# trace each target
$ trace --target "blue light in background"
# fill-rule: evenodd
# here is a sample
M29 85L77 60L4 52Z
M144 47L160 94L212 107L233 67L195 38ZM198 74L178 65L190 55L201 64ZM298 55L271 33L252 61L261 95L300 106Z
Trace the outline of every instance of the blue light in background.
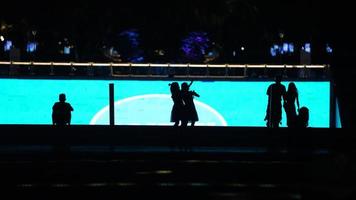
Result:
M190 32L187 37L186 37L182 40L182 44L181 49L183 53L184 57L187 61L196 62L201 62L204 56L210 45L210 40L207 33L205 32Z
M290 53L294 53L294 44L292 43L291 42L288 46L288 50Z
M63 52L63 53L67 55L71 53L71 48L67 46L65 46Z
M288 52L289 50L289 44L288 43L284 43L283 46L283 50L284 52Z
M334 53L333 52L333 51L332 47L328 44L326 46L326 52L330 54Z
M277 50L273 47L271 47L270 52L272 57L278 56L277 55Z
M304 51L308 53L311 53L311 44L309 43L305 43L304 47Z
M168 84L171 81L145 80L38 80L14 79L0 79L1 88L0 111L0 124L51 124L51 111L54 102L58 101L58 94L63 93L67 94L67 100L74 108L72 124L89 124L97 114L108 106L108 83L115 83L115 100L120 106L116 107L117 124L168 125L173 125L169 122L172 103ZM196 125L224 125L224 120L227 126L253 126L262 127L266 124L264 120L267 103L266 91L271 82L207 81L197 81L190 87L202 96L195 99L200 120ZM330 105L330 82L295 82L298 88L301 106L307 106L310 111L310 127L329 127ZM96 120L98 124L109 124L106 114ZM282 126L286 125L285 114L283 114ZM289 82L282 82L287 86Z
M283 49L283 46L280 46L279 48L279 52L282 56L285 52L286 53Z
M134 63L144 62L144 53L141 47L141 40L139 31L135 29L130 29L122 32L121 32L115 40L111 42L113 44L114 48L120 56L120 57L126 61Z
M294 44L292 43L283 43L282 45L278 45L276 44L272 45L272 47L270 49L270 53L272 57L274 57L278 55L278 54L283 55L287 53L294 53Z
M12 41L8 40L4 43L4 51L7 51L11 50L11 49L13 45Z
M31 53L35 52L37 49L37 43L35 42L31 42L27 43L27 45L26 52Z

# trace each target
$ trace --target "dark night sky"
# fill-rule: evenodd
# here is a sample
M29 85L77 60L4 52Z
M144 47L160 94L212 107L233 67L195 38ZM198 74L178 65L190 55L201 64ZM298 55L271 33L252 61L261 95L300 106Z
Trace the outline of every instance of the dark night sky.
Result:
M3 4L0 18L10 23L22 23L41 31L48 32L58 31L64 34L73 35L78 38L93 38L93 35L101 37L109 32L116 32L130 28L136 28L149 37L148 42L157 39L156 43L163 41L173 41L185 32L200 30L211 32L220 40L229 40L258 42L262 41L271 42L278 39L278 32L283 31L289 41L316 41L321 43L328 42L351 51L350 44L355 43L354 32L352 25L352 20L354 15L353 6L348 2L343 4L328 1L314 0L271 0L267 1L247 0L173 0L167 1L159 0L145 1L141 0L91 1L78 0L74 1L26 1L14 0Z
M204 16L208 19L208 23L213 23L210 18L215 15L227 18L235 22L236 27L242 26L253 25L275 29L279 28L289 30L296 33L306 31L312 28L316 30L331 29L346 30L351 27L346 26L353 14L352 6L348 3L344 5L327 1L289 0L290 1L274 0L265 1L239 0L192 0L148 1L136 0L124 1L120 0L114 1L58 1L54 2L50 1L43 2L29 1L18 1L14 0L2 5L2 10L0 17L9 21L18 21L22 19L26 19L32 24L42 27L73 26L79 23L87 27L94 25L110 23L119 26L140 26L147 25L159 27L163 23L168 23L181 28L185 24L189 24L190 28L196 28L197 23L194 23L197 15ZM245 24L249 22L254 22L251 24Z

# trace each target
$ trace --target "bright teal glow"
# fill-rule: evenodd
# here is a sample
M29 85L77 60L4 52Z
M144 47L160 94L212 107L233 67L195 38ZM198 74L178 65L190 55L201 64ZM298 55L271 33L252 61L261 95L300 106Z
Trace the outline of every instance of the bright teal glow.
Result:
M336 100L336 107L335 112L336 116L335 118L336 128L342 128L342 125L340 116L339 103L337 99Z
M72 115L72 124L104 124L108 124L108 112L105 108L108 104L108 83L115 83L115 106L116 124L137 125L172 125L169 121L172 104L169 87L170 81L146 80L45 80L23 79L0 79L1 88L0 93L0 124L51 124L52 105L58 100L58 94L63 93L67 94L67 101L72 104L74 111ZM210 81L195 81L191 88L202 96L195 99L200 120L196 125L226 126L266 126L264 120L267 103L266 91L271 82ZM330 110L330 82L295 82L299 91L300 105L309 107L310 113L309 127L329 127ZM283 113L282 127L286 125L285 114ZM287 86L288 82L282 82Z

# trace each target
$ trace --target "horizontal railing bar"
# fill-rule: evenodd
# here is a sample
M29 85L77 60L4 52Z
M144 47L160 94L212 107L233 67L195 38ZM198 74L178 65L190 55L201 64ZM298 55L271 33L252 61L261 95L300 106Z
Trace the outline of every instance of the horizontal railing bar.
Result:
M231 64L160 64L154 63L156 64L144 63L91 63L93 62L87 63L65 62L29 62L7 61L0 61L0 66L2 65L35 66L51 66L64 67L71 66L94 67L179 67L202 68L253 68L257 69L268 68L270 69L297 68L322 69L327 68L327 65L266 65L262 64L258 65L253 65Z

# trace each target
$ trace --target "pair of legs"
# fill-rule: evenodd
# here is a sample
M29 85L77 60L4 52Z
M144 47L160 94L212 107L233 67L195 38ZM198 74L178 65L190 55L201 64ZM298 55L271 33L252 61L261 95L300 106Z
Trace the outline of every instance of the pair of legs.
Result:
M187 127L188 125L188 121L182 121L182 125L180 126ZM195 125L195 121L191 121L191 126L194 126Z
M269 120L267 123L267 127L270 128L279 128L280 122L280 120L277 120L273 121L272 119L271 123Z
M279 128L280 124L281 124L282 116L282 109L280 107L274 108L272 108L268 107L265 119L267 122L267 127L270 128Z
M188 121L181 121L181 126L183 127L187 127L188 125ZM174 123L174 127L178 127L179 125L179 121L177 121ZM191 124L191 126L195 126L195 121L192 121Z

